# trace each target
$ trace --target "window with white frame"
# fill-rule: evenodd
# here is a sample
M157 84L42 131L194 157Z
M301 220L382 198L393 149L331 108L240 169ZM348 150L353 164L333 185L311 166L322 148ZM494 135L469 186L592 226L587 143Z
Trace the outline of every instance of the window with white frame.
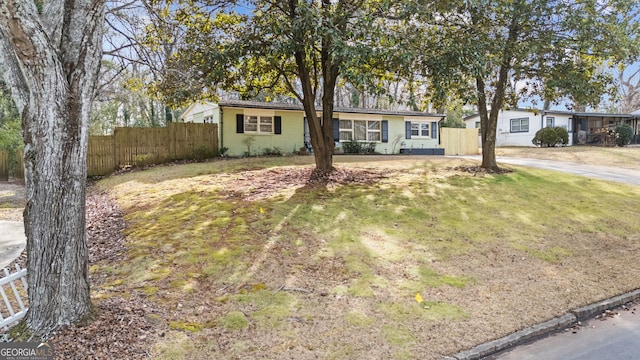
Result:
M412 121L411 124L411 138L430 138L430 122L424 121Z
M554 127L555 119L554 117L546 117L546 127Z
M375 120L351 120L339 119L339 137L340 141L364 141L377 142L381 141L381 121Z
M515 119L510 119L510 131L511 133L522 132L528 132L529 130L529 119L527 118L517 118Z
M204 118L203 122L206 123L212 123L214 122L213 117L213 115L208 116L204 117Z
M273 116L253 115L244 115L244 133L269 134L273 134Z

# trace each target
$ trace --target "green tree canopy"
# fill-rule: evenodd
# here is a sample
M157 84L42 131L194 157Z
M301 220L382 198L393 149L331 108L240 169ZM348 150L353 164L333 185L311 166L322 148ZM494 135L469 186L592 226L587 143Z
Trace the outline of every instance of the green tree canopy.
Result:
M303 105L310 127L311 140L316 160L316 169L322 172L331 171L334 144L332 129L333 108L336 85L340 79L361 86L375 87L381 78L389 76L387 62L393 49L387 29L391 10L385 1L369 0L294 0L290 1L268 0L251 0L234 7L213 5L209 2L183 1L179 10L173 9L173 19L179 22L186 30L182 46L171 59L170 68L182 69L163 79L158 88L172 96L173 103L180 103L190 99L215 96L217 86L239 92L244 97L249 98L265 91L271 95L284 94L296 99ZM322 106L322 116L317 115L316 106ZM239 8L250 9L250 13L240 13Z
M4 83L0 81L0 150L8 150L10 159L10 173L15 174L16 170L16 163L15 156L17 150L23 147L23 144L21 128L22 123L16 107Z
M538 96L546 100L569 99L575 104L598 104L603 95L615 91L611 75L601 70L604 65L621 63L633 59L638 53L638 6L635 0L582 0L578 1L550 0L474 0L470 1L452 1L436 9L432 3L421 3L411 20L423 32L413 31L408 34L420 34L412 42L421 56L417 60L418 70L429 74L433 86L431 95L435 101L444 99L447 94L453 92L466 102L476 104L481 120L483 151L483 168L497 169L495 158L495 142L498 112L506 105L515 105L521 96Z

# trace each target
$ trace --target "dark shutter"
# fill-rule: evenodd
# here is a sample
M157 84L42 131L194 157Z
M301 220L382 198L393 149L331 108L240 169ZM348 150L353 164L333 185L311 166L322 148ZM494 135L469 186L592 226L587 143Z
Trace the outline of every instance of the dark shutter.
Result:
M244 114L237 114L236 117L236 132L239 133L244 133Z
M411 122L407 121L405 123L405 138L407 139L411 139Z
M432 136L430 136L434 139L437 139L437 133L438 135L437 128L437 122L433 122L431 123L432 127Z
M340 138L339 133L339 119L335 119L335 117L332 121L333 138L334 142L339 142Z
M388 141L388 120L382 120L382 127L381 140L383 143L387 143Z
M274 119L274 133L277 134L282 134L281 123L281 117L279 116L275 116Z

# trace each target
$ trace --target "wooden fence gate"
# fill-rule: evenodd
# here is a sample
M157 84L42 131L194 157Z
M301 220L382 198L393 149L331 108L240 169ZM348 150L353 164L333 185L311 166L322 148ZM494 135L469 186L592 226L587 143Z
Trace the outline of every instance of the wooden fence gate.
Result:
M441 147L445 148L445 155L474 155L479 154L478 139L478 129L470 128L472 129L460 128L446 128L442 127L440 132L441 140Z

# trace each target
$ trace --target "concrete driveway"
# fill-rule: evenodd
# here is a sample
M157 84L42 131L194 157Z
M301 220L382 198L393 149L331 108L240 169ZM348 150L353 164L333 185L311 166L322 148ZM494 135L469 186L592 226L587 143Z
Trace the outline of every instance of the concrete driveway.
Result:
M588 165L575 163L549 160L545 160L526 158L498 157L496 159L498 163L524 166L545 169L593 178L603 180L618 182L633 185L640 185L640 170L636 170L601 166ZM458 158L466 158L481 161L481 156L455 156Z
M24 249L26 244L26 237L24 231L24 226L23 222L13 221L8 221L0 220L0 269L8 265L20 255Z

